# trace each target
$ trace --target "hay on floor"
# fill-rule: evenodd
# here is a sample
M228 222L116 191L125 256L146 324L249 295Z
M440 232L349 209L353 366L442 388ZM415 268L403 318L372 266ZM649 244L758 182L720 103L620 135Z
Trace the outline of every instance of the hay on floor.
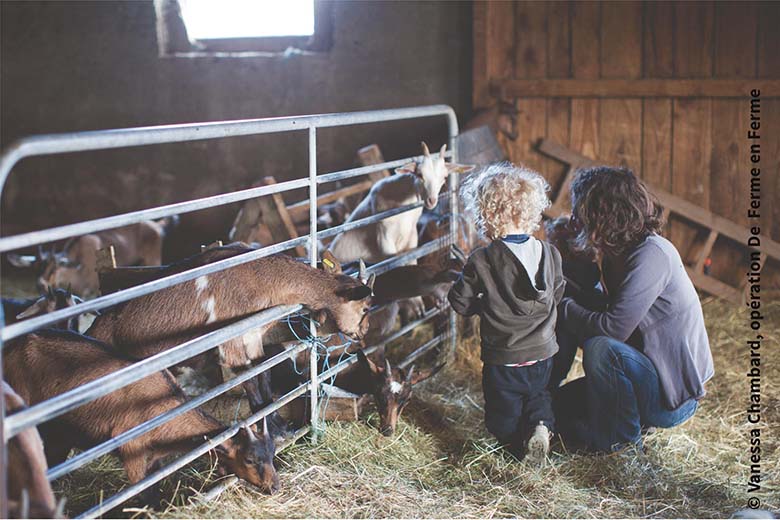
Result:
M217 498L206 503L191 500L214 485L218 479L210 461L204 460L166 480L163 494L172 504L163 512L150 512L131 502L113 513L118 516L277 518L458 517L726 517L745 506L748 470L748 426L745 413L747 356L744 345L746 321L742 310L721 301L707 299L704 306L717 372L707 386L708 393L694 418L678 428L657 431L647 435L644 452L630 449L608 456L571 453L559 445L543 468L513 461L493 440L483 427L478 340L463 341L455 358L440 375L417 388L394 437L388 439L376 433L376 415L369 414L358 423L331 423L317 447L303 441L284 452L277 460L283 490L270 497L243 485L232 486ZM765 306L765 359L763 383L763 456L764 488L761 496L765 508L780 509L780 467L777 433L780 429L780 371L776 349L780 335L780 302ZM57 484L58 491L69 497L68 508L75 514L98 499L101 486L107 492L124 485L124 475L114 458L105 458ZM429 336L430 330L414 331L415 344Z

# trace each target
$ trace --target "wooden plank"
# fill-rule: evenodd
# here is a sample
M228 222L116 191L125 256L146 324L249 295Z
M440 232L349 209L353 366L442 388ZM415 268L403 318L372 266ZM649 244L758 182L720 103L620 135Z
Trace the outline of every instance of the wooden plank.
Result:
M327 204L343 198L367 192L373 186L373 182L369 180L365 180L333 191L322 194L317 197L318 205ZM309 216L308 212L309 204L309 199L304 200L287 206L287 210L293 221L297 223L308 220Z
M479 0L472 3L473 29L473 90L472 101L475 109L489 106L491 102L489 91L488 48L488 2Z
M672 177L672 192L702 208L709 208L711 159L711 100L677 99L673 105L673 125L674 131ZM672 221L670 232L670 238L680 251L684 260L691 264L695 261L697 249L701 246L694 229Z
M601 101L601 111L599 119L600 157L610 164L624 166L638 172L642 165L641 159L642 151L642 101L633 99L606 99Z
M753 57L752 49L756 46L758 32L757 7L754 2L715 2L715 54L714 73L716 77L733 78L753 78L756 73L756 61Z
M504 78L512 78L514 73L515 37L514 2L492 1L487 3L487 67L489 79Z
M663 218L667 219L673 213L702 226L710 230L708 238L699 254L694 267L686 267L687 272L696 286L708 292L738 303L742 301L742 290L703 273L704 264L719 235L724 235L741 245L745 244L750 233L748 229L728 220L672 194L659 189L652 190L664 207ZM556 143L545 139L538 147L540 152L571 165L567 177L571 179L577 166L588 166L596 162ZM766 235L761 235L763 264L767 256L777 259L780 254L780 243L774 242ZM561 201L567 194L559 191L552 207L545 211L545 217L554 218L562 214Z
M675 6L675 73L677 77L698 78L712 76L713 70L712 52L714 44L713 38L714 30L714 8L712 2L677 2Z
M534 148L540 139L544 139L546 132L546 101L537 99L529 100L520 98L517 102L518 111L518 126L519 134L516 140L505 140L505 147L512 162L525 165L538 171L543 169L544 159L534 152Z
M571 38L570 3L566 1L554 1L548 3L547 28L547 78L571 78Z
M672 113L672 101L667 99L647 99L643 101L642 160L641 174L643 179L649 183L671 192Z
M275 207L278 217L287 233L287 238L283 239L286 240L298 238L297 230L293 221L288 211L285 203L280 192L271 195L271 198ZM295 248L296 254L301 257L306 256L306 249L300 246ZM271 176L264 178L267 185L276 184L276 180ZM264 221L268 214L264 212Z
M547 102L547 127L546 138L553 141L561 143L568 143L570 135L570 126L571 100L567 98L550 98ZM554 192L561 185L567 170L566 166L552 159L546 159L543 165L543 171Z
M594 159L598 157L600 152L599 147L599 101L591 99L573 99L571 103L571 116L570 147L574 150L590 158Z
M766 138L762 144L761 164L762 178L765 187L762 193L762 224L774 240L780 241L780 195L780 99L764 101L762 108L762 127Z
M267 227L274 244L298 237L294 224L280 194L275 194L270 197L266 196L246 201L234 225L236 232L231 238L231 240L250 242L249 238L257 226L263 225ZM263 179L259 185L270 185L276 182L273 177L269 176ZM299 246L295 248L296 255L305 257L305 249Z
M520 1L515 4L515 35L514 78L544 78L547 70L547 6L544 2Z
M748 228L737 224L725 218L715 214L684 199L658 189L652 189L662 206L669 207L674 212L700 225L717 231L722 235L741 244L746 244L750 233ZM774 241L764 233L759 234L761 242L761 249L774 259L780 259L780 243Z
M386 162L380 148L377 144L372 144L358 150L357 154L359 163L363 166L366 166L378 164ZM391 175L391 171L384 169L377 172L371 172L368 176L371 181L376 182L383 178Z
M780 77L780 43L780 31L777 30L780 25L780 3L776 2L764 2L759 5L758 24L759 22L757 49L757 58L758 77L763 78L776 78Z
M674 35L673 31L674 25L674 3L665 1L644 2L644 28L643 77L650 78L674 78L674 55L673 50Z
M709 293L730 301L737 304L743 304L743 295L742 291L726 284L713 277L696 272L690 267L685 268L694 285Z
M749 230L745 227L737 224L678 196L652 186L652 191L665 209L681 215L687 219L706 228L715 230L722 235L740 243L746 243L749 236ZM550 140L543 140L537 148L539 152L574 166L591 166L599 163L598 162ZM767 235L763 233L759 235L762 243L762 249L772 258L780 260L780 243L774 241Z
M756 81L748 79L710 79L702 80L680 79L611 79L597 80L575 79L508 79L506 80L494 80L490 83L495 94L507 98L520 97L531 98L535 97L620 98L652 98L656 97L667 98L749 98L751 89L756 88ZM780 80L766 80L761 82L763 98L780 98Z
M700 253L696 263L693 270L700 273L704 273L704 267L708 258L710 258L712 253L713 247L718 236L718 232L715 230L711 230L705 243Z
M591 79L597 79L600 75L600 57L601 51L600 32L601 2L571 2L571 34L572 76L576 78ZM570 94L550 93L549 96L561 96L568 97Z
M606 2L602 3L601 26L601 78L637 78L641 76L642 70L642 3L637 1L625 1L623 2Z

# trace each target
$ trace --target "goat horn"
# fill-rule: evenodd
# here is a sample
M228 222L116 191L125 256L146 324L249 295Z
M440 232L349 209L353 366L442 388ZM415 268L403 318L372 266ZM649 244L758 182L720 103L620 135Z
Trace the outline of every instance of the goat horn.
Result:
M66 501L66 497L61 497L59 501L57 503L54 515L54 518L65 518L64 513Z
M385 365L386 377L391 377L392 375L392 369L389 361L386 357L385 359Z
M422 142L422 149L423 147L424 154L426 157L430 157L430 153L427 144L424 142Z
M359 265L359 277L360 281L364 284L366 283L368 279L368 275L366 265L362 258L361 260L360 258Z
M266 416L264 417L263 418L263 436L268 438L269 434L267 419L267 416Z
M440 153L440 157L443 161L445 152L446 152L447 145L446 143L442 145L442 146L439 153Z
M415 371L415 366L413 365L412 364L406 376L406 381L407 383L411 383L413 377L414 369Z
M27 489L23 487L21 497L21 503L20 514L19 518L29 518L30 504L29 493Z

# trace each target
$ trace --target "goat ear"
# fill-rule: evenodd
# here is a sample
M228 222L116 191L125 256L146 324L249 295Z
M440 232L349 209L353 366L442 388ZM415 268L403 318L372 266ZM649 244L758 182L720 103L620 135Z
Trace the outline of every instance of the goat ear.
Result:
M17 315L16 318L18 320L22 320L31 317L35 316L40 313L44 309L46 301L46 297L42 297L37 300L29 307Z
M347 289L343 289L336 292L337 295L349 301L356 301L364 299L371 296L372 292L371 288L365 285L360 285L355 287L351 287Z
M342 267L340 263L329 249L327 249L322 252L321 259L324 271L334 274L342 274Z
M35 255L28 255L8 254L7 258L10 264L15 267L29 267L33 265L38 259Z
M411 162L397 168L394 170L396 174L410 174L419 175L418 172L417 163Z
M453 172L461 174L468 173L475 169L477 167L474 165L465 165L454 163L444 163L448 173L452 173Z
M357 351L357 356L361 365L368 369L371 373L375 375L379 373L379 369L371 360L367 358L362 349Z

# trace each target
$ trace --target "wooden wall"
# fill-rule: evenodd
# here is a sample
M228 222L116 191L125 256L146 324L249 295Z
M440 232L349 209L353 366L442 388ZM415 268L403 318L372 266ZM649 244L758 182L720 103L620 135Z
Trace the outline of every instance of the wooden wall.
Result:
M762 88L762 150L764 228L776 240L780 240L779 168L780 146L780 82L780 3L738 2L474 2L474 108L490 106L498 95L514 99L519 110L519 138L514 141L501 138L511 160L540 170L556 189L564 170L560 164L539 154L534 148L539 138L551 138L595 160L632 167L647 183L657 186L743 225L748 223L746 212L750 181L746 134L750 114L748 96L751 88ZM664 97L656 92L643 98L626 92L627 80L652 80L696 80L676 83L676 96L682 88L684 97ZM738 276L732 266L739 250L719 241L712 271L734 282ZM690 261L695 255L697 241L703 239L688 227L672 222L671 237ZM566 91L581 85L581 89L562 97L547 96L556 80L568 80ZM540 80L532 90L528 81L502 88L508 80ZM672 82L662 81L658 90Z

